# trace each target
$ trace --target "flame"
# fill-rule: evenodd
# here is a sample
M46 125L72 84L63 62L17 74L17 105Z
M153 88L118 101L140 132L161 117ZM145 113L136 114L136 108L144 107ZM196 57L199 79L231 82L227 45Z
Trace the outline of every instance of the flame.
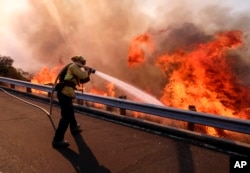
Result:
M144 62L145 62L145 60L147 52L153 52L154 50L153 41L148 33L144 34L143 34L135 38L131 41L129 49L128 62L129 66L136 66Z
M51 69L50 69L47 67L43 67L31 80L32 83L43 84L49 84L54 83L57 76L60 71L63 67L63 65L58 65L60 66L56 66Z
M180 48L170 54L165 53L158 57L156 57L155 65L161 69L162 73L166 79L166 84L162 91L161 101L166 105L183 109L187 109L191 105L195 105L196 109L200 112L210 113L220 115L245 119L250 119L249 106L250 108L250 90L239 81L234 73L233 73L229 59L229 52L238 48L243 44L241 39L243 34L241 31L229 31L219 33L210 42L194 45L192 49L184 49ZM145 62L145 50L141 48L138 44L145 44L150 45L150 51L152 51L153 37L148 34L145 34L136 38L131 41L128 62L129 66L135 64L137 65ZM224 131L219 129L202 126L201 129L207 133L215 136L224 135Z
M95 88L97 87L92 87L89 92L93 94L104 96L115 97L114 84L112 83L107 83L106 85L107 91L103 91L99 89ZM105 105L97 103L94 103L94 106L98 108L104 108L105 106Z
M96 88L97 87L92 87L89 92L93 94L105 96L107 96L107 93ZM99 108L104 108L104 105L99 103L93 103L94 107Z
M229 32L219 33L213 41L197 45L195 49L191 51L178 50L169 55L165 54L159 57L156 61L156 65L160 67L164 75L169 78L169 82L166 84L161 100L164 104L184 109L188 107L188 105L193 104L196 106L197 110L204 112L229 116L235 116L236 114L242 118L246 117L246 115L238 115L239 111L238 109L243 107L248 104L244 100L249 93L247 88L242 85L241 84L233 73L228 62L227 52L237 48L242 44L241 37L243 32L237 31L231 31ZM242 102L238 103L240 98Z
M92 87L89 92L93 94L105 96L107 96L107 93L96 88L97 87Z
M51 85L55 82L55 78L56 79L58 74L63 67L63 65L58 65L60 66L56 66L51 69L50 69L47 67L43 67L31 80L32 83L41 84ZM46 95L47 93L45 92L33 89L32 88L32 92L38 94L42 94Z
M115 95L114 88L114 84L113 83L109 83L106 85L107 89L107 95L111 97L114 97Z

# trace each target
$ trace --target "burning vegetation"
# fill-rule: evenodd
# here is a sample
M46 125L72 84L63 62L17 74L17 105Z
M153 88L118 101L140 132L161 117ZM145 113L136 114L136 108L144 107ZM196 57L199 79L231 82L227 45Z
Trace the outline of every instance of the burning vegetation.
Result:
M233 68L234 62L238 60L229 53L242 45L242 31L230 31L219 33L210 41L203 43L198 43L195 45L191 45L188 47L180 48L170 53L163 53L157 56L154 53L149 56L154 56L156 66L159 67L166 81L164 88L162 88L162 93L161 100L165 105L183 109L187 109L189 105L195 105L197 111L246 119L250 119L250 115L248 110L250 107L250 92L249 87L243 85L234 73ZM149 51L142 45L151 45L150 48L153 47L153 35L145 34L134 39L130 45L130 49L128 59L129 66L139 65L146 61L145 52ZM140 39L146 37L146 39Z
M238 49L244 44L242 40L243 34L241 31L234 31L219 32L211 39L209 41L192 44L178 48L169 53L165 51L160 52L154 43L157 36L149 33L144 34L133 39L130 45L128 60L128 66L135 68L146 63L148 59L154 59L154 65L159 67L165 79L165 84L162 90L161 101L167 106L184 109L188 109L192 105L196 111L243 119L250 119L250 88L239 79L234 70L236 62L239 61L239 57L234 56L233 52ZM192 127L193 130L207 133L213 136L228 137L235 139L249 142L249 136L246 137L220 129L204 126L197 125ZM180 127L182 123L173 124L173 122L166 120L162 120L161 123L171 124L175 126ZM156 50L152 50L154 46ZM134 117L138 117L137 113ZM187 128L191 124L187 124Z

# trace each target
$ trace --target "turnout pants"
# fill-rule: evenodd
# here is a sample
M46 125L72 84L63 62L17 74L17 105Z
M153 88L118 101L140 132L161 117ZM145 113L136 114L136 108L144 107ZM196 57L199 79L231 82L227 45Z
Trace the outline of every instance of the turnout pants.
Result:
M72 98L69 97L63 94L63 93L59 91L58 90L57 95L61 109L61 118L59 122L58 126L55 133L54 140L55 141L60 141L64 139L64 136L66 131L68 127L69 126L70 126L70 130L72 130L76 128L77 127L77 123L75 118L73 104Z

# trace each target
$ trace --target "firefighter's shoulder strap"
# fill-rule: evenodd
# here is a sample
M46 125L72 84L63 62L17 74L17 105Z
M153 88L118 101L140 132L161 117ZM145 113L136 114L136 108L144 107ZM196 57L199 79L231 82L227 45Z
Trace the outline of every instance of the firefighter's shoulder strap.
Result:
M64 79L67 72L68 68L72 63L71 63L67 65L60 71L60 72L58 76L59 81L60 82L56 84L55 87L55 91L63 91L61 90L65 87L64 86L69 85L67 84L66 83ZM71 87L71 84L70 85Z
M63 82L68 69L68 67L73 63L69 63L71 64L66 65L62 70L59 75L59 79L58 77L59 81L59 82Z

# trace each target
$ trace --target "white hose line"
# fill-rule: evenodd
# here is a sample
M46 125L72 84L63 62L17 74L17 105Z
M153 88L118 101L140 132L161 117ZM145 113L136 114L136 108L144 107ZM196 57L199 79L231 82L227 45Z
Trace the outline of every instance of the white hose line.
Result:
M12 94L11 94L2 88L0 88L0 90L1 90L6 94L25 103L32 106L37 108L43 111L48 117L49 118L54 130L56 130L55 124L54 123L51 117L49 112L45 109L42 107L37 105L25 100L18 97Z
M4 93L21 101L26 103L39 109L46 113L48 116L49 114L49 112L43 108L37 105L27 101L16 96L12 94L11 94L5 90L1 88L0 88Z

